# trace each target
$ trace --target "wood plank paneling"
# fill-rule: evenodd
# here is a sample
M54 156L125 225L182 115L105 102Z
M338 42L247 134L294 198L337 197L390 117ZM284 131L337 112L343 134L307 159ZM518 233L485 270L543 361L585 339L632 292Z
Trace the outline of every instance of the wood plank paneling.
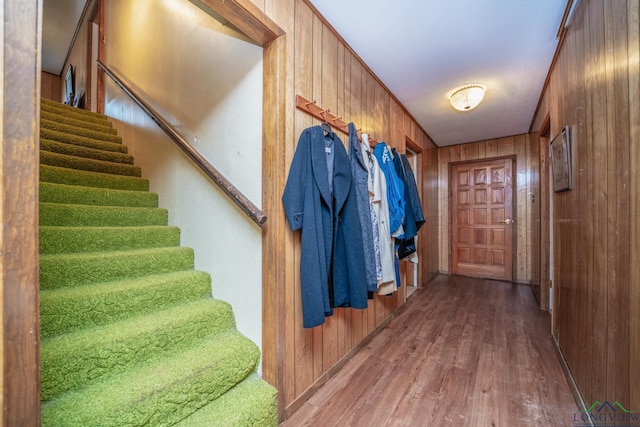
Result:
M294 371L295 375L284 374L286 378L285 389L282 394L284 403L293 401L297 394L307 389L314 380L314 331L302 328L302 318L301 299L299 283L300 259L300 233L294 234L289 232L290 244L294 245L291 254L291 267L288 272L292 280L287 282L286 297L286 305L289 309L287 319L287 330L291 332L285 338L285 366ZM311 9L302 4L297 3L295 7L294 36L295 43L293 64L295 72L295 93L314 99L318 94L313 84L313 68L304 63L304 59L308 53L314 49L314 32L305 30L314 27L314 16ZM302 130L313 125L314 121L310 115L296 115L295 120L295 128L293 137L300 134ZM288 141L291 146L291 157L286 161L289 165L291 161L296 146ZM275 368L281 370L280 366Z
M406 111L307 0L265 0L264 6L254 1L286 33L282 38L286 40L284 51L286 75L284 91L293 99L297 93L316 103L347 122L353 121L358 128L380 141L384 140L404 153L404 140L409 134L423 152L430 150L434 153L424 167L433 167L432 177L437 177L437 151L434 144ZM283 273L271 272L272 276L282 277L284 283L277 288L280 295L273 299L278 306L269 312L284 318L283 333L265 333L264 340L273 340L271 345L262 346L274 355L265 355L265 360L276 360L276 366L264 365L268 370L274 369L278 373L266 372L266 378L275 378L280 393L281 417L291 413L319 388L352 353L385 323L404 302L404 294L397 293L390 297L375 296L366 310L338 308L324 325L311 329L302 328L299 281L300 235L285 228L281 237L284 247L281 252L285 258L276 261ZM287 105L285 122L291 121L290 131L284 135L285 175L293 155L299 134L307 127L319 124L318 120ZM430 219L424 229L428 235L437 236L437 187L433 185L423 190L423 195L433 201ZM423 260L431 260L431 273L437 271L439 253L420 254ZM282 188L286 178L278 176L269 188ZM271 159L263 163L263 169L268 171L276 160ZM265 136L265 154L269 149L269 137ZM268 197L278 200L280 195L276 191ZM423 251L438 247L433 245L424 245ZM347 135L339 134L343 142L347 145ZM274 77L265 72L265 83ZM279 321L265 318L266 323Z
M619 402L626 408L634 410L640 406L638 387L640 357L638 337L640 328L638 252L638 200L640 196L637 171L639 134L638 101L640 96L638 63L639 53L639 3L635 0L606 0L594 2L579 2L559 52L534 123L541 123L545 115L550 117L552 135L558 134L562 126L569 125L571 129L574 185L571 191L552 194L554 242L553 266L554 270L554 284L553 333L579 391L588 407L595 401Z

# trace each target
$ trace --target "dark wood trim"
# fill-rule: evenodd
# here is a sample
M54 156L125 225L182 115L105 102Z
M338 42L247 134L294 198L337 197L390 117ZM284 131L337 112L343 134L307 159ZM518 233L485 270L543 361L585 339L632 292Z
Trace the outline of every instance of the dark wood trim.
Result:
M284 34L283 30L263 12L249 0L201 0L201 3L210 8L213 12L221 17L247 36L259 45L265 47L276 39Z
M422 148L419 144L415 143L412 139L407 136L405 136L405 144L407 148L408 148L415 153L419 155L422 154L423 149ZM405 151L406 153L406 148Z
M2 426L40 426L39 333L38 212L39 151L39 111L41 76L40 58L42 1L6 0L4 4L3 59L3 89L3 104L0 182L2 227L0 234L0 267L2 287L2 390Z
M173 126L165 119L152 107L138 96L135 93L122 79L106 66L102 62L98 61L98 65L103 71L107 75L161 128L177 145L218 187L251 219L258 225L261 226L265 223L267 219L266 215L229 181L177 132Z
M552 340L554 349L559 362L568 384L570 390L574 398L577 407L580 412L588 413L588 409L580 393L572 374L556 339L551 335L550 339ZM588 418L587 421L587 425L594 426L592 420Z
M99 3L98 8L98 15L96 18L99 26L98 43L98 59L100 62L104 62L105 52L104 53L105 42L104 44L105 36L104 32L105 30L105 0L98 0ZM97 93L94 95L97 96L97 112L102 114L104 111L104 75L101 68L98 66L97 77Z
M263 66L264 70L263 109L263 149L262 154L263 208L272 220L262 228L262 299L262 377L279 391L278 412L280 420L284 417L284 401L283 394L287 372L283 369L285 353L284 348L287 319L285 315L286 295L283 288L286 281L286 242L284 238L287 227L280 197L282 189L280 185L285 179L286 120L287 114L285 109L288 104L285 98L286 72L286 36L282 36L264 49Z
M549 151L548 145L550 141L550 116L547 114L538 132L539 138L537 142L539 145L539 171L540 199L540 228L538 231L540 234L540 299L539 303L542 310L548 311L549 307L549 291L550 283L549 276L550 234L550 222L549 164Z

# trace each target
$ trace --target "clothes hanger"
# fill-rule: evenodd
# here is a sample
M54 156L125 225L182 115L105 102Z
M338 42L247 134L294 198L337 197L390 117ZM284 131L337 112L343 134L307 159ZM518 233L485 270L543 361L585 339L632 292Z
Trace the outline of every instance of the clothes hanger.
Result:
M324 120L324 121L321 125L325 137L327 136L332 135L332 131L331 127L327 121L326 118L326 113L324 110L322 113Z

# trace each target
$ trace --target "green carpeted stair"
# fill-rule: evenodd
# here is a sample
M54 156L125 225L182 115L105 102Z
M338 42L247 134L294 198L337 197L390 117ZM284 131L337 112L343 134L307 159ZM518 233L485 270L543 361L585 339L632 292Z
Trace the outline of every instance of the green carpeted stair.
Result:
M167 226L168 211L158 208L158 195L149 192L149 186L107 117L42 99L41 107L40 226L40 283L42 426L277 426L276 391L255 374L260 355L257 346L237 331L233 313L229 304L211 297L211 279L207 273L194 270L193 250L180 246L179 228Z

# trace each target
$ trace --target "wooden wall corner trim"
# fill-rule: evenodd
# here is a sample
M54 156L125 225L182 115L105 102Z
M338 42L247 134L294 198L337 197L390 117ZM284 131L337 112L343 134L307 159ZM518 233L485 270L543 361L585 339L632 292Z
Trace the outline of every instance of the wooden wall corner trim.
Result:
M263 100L263 150L262 159L263 181L263 194L262 207L271 219L262 229L262 269L263 297L262 368L263 378L278 390L278 413L281 420L284 416L284 402L283 395L285 391L286 375L284 358L285 352L283 346L285 341L286 321L284 314L286 307L286 295L283 289L286 278L286 267L287 261L285 236L288 228L281 201L282 184L285 180L285 161L287 110L287 101L284 94L287 76L286 70L287 44L286 36L278 38L264 49L263 62L264 95Z
M42 2L24 2L20 0L7 0L3 2L4 26L0 36L3 40L4 56L0 56L3 65L1 94L3 114L2 121L2 137L0 145L0 182L2 228L0 230L0 274L2 314L2 417L0 425L9 426L40 426L39 327L38 223L39 141L39 115L41 76L40 58Z
M250 38L260 46L266 46L277 38L285 34L283 30L261 10L249 0L201 0L201 2L209 8L216 14L220 16Z

